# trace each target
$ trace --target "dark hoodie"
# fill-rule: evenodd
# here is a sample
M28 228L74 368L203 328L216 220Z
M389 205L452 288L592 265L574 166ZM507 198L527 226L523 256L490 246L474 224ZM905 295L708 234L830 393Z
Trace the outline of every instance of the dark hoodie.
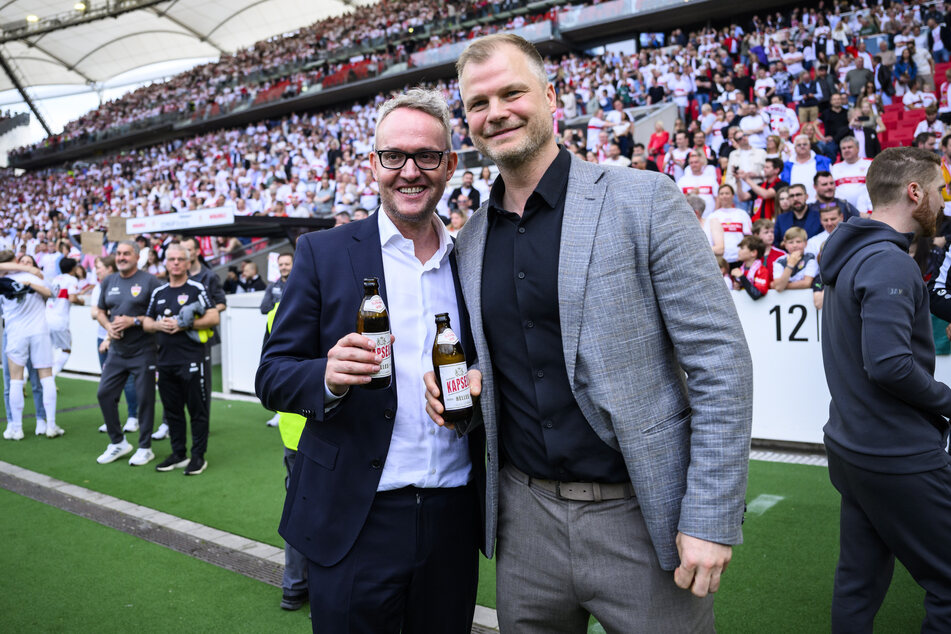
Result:
M916 262L906 253L913 234L901 234L882 222L863 218L853 218L839 225L824 245L821 257L821 275L825 288L822 316L822 347L825 372L831 395L830 418L824 429L827 449L856 466L881 473L915 473L941 468L951 463L946 449L948 438L947 416L951 416L951 388L934 379L935 353L929 309L929 296Z

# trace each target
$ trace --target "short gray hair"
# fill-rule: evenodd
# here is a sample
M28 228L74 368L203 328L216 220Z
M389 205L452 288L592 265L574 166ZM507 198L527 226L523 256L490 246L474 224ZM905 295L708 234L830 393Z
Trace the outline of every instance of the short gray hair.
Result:
M141 246L134 240L124 240L117 243L117 247L121 245L127 245L131 247L137 256L140 252Z
M406 108L417 110L430 115L440 122L445 132L446 144L446 149L451 151L451 129L449 108L443 95L438 91L417 87L409 90L383 103L379 108L377 112L374 143L375 148L380 125L387 116L397 109Z
M696 195L690 195L686 197L687 204L696 212L701 211L705 209L706 205L703 199Z

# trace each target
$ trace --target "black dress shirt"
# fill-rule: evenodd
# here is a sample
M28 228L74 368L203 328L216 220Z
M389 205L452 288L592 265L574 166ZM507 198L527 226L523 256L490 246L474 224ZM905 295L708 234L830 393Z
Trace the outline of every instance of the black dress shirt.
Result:
M563 147L525 204L523 216L502 209L504 182L498 177L491 191L488 209L488 229L482 272L482 318L498 387L500 441L504 460L532 476L562 481L626 482L630 480L621 454L604 443L590 427L572 394L564 358L558 300L559 247L571 156Z

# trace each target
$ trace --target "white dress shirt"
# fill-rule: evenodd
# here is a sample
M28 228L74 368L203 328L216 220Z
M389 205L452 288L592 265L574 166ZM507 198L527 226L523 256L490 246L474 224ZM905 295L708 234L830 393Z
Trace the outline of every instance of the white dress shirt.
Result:
M398 404L392 436L378 491L398 489L407 486L427 488L464 486L469 481L471 469L467 438L457 438L455 431L435 425L426 413L424 373L432 370L432 350L436 329L434 317L437 313L449 313L451 327L459 334L460 319L449 258L454 243L443 225L434 215L433 224L439 236L440 244L434 255L423 265L416 257L413 242L402 235L386 213L378 213L390 327L395 339L392 350L393 374L396 385Z

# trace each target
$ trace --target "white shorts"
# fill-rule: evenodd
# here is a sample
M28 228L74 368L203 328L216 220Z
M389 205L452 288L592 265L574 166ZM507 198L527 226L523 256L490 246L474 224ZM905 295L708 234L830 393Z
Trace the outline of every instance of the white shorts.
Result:
M51 328L50 335L53 348L58 348L62 350L71 350L71 334L68 329L58 330L52 330Z
M52 342L49 334L36 334L25 337L18 337L8 332L6 354L9 360L18 365L25 366L28 360L32 362L34 369L52 368Z

